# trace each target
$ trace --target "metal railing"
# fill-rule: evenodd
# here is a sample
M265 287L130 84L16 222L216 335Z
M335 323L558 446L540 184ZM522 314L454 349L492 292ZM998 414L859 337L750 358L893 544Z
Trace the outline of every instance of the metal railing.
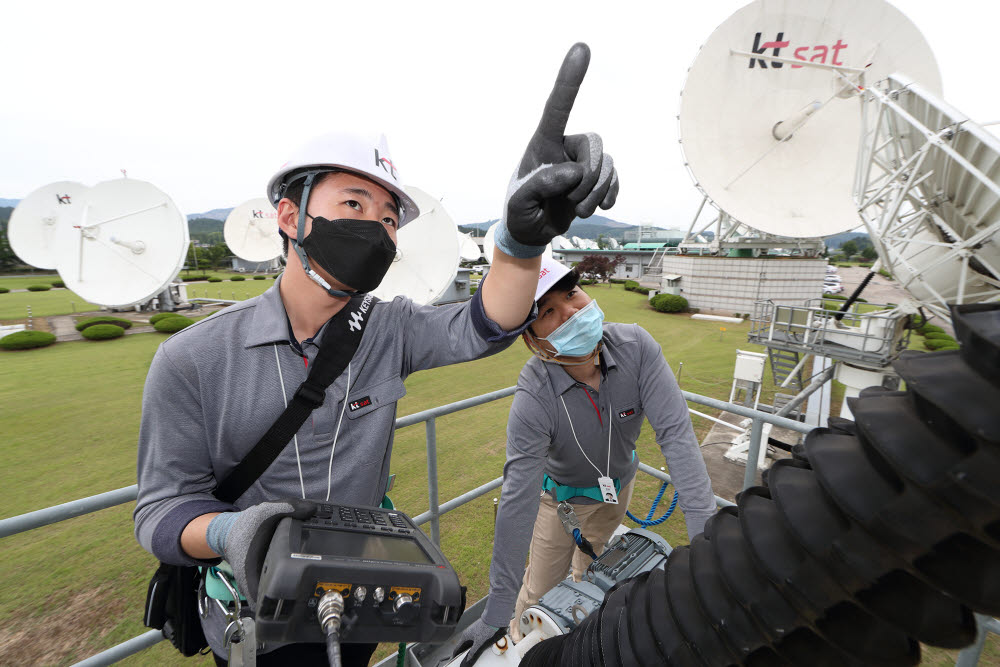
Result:
M436 418L505 398L515 394L514 386L422 411L396 419L395 430L425 422L428 474L428 490L429 510L412 518L416 526L430 522L431 540L440 545L440 516L486 494L502 485L502 475L439 505L438 492ZM1 520L0 538L6 537L130 502L137 499L137 484ZM748 461L757 460L762 442L762 427L765 422L801 433L808 433L813 428L799 422L686 391L681 392L687 401L752 419ZM159 630L151 630L77 663L73 667L105 667L148 648L165 639ZM976 643L959 654L956 667L972 667L977 664L988 632L1000 633L1000 621L976 614L980 630ZM670 475L641 462L638 470L664 482L671 482ZM744 490L753 485L756 466L747 466L743 486ZM715 496L717 506L733 506L732 502ZM699 412L689 409L692 413L704 416Z
M890 305L855 302L845 314L828 308L832 304L840 305L844 302L810 298L801 306L778 304L770 300L756 301L748 341L771 348L804 353L812 353L844 361L884 368L901 350L906 349L909 339L909 330L905 328L907 316Z

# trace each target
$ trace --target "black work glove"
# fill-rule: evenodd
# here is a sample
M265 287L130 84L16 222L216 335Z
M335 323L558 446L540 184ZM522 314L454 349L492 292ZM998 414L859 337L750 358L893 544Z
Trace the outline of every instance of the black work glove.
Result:
M567 53L536 130L509 185L502 220L496 231L495 242L499 249L510 256L522 258L538 256L555 236L565 233L576 217L587 218L598 208L607 209L614 204L619 190L618 177L610 156L604 153L601 138L593 133L564 136L566 123L589 64L590 50L586 44L577 43Z

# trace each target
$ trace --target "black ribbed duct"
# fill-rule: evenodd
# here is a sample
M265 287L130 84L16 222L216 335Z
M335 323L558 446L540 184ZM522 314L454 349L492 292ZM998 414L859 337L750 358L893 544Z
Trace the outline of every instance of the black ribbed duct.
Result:
M920 662L919 642L955 649L975 641L974 612L1000 616L1000 303L952 307L953 322L962 349L935 353L905 352L893 366L908 388L901 393L872 387L848 402L856 420L831 419L828 427L813 430L787 460L777 461L765 475L764 484L737 495L737 507L721 509L690 544L673 550L664 568L627 580L609 591L600 609L587 617L572 633L544 641L526 654L522 667L673 665L683 666L912 665Z

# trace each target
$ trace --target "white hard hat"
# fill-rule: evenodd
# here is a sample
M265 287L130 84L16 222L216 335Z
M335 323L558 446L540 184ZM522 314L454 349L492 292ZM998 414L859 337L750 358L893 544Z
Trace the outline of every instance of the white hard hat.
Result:
M535 301L537 301L562 278L569 273L571 269L551 257L543 256L541 260L541 266L535 296Z
M315 169L343 170L356 173L381 185L397 197L401 208L399 228L419 216L419 207L403 188L398 169L391 158L385 136L381 134L331 133L310 140L296 149L290 158L268 181L267 196L275 207L283 196L286 180L291 174Z

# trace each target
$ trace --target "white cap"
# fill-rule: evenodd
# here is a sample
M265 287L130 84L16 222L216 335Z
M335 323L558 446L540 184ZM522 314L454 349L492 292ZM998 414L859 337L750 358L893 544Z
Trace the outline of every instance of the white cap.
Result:
M267 188L268 199L276 207L283 195L282 185L290 174L313 168L318 169L343 170L356 173L381 185L397 197L401 206L399 228L420 215L418 205L406 194L397 168L391 157L385 136L381 134L364 134L340 132L325 135L312 139L296 149L290 158L269 180Z
M548 256L542 256L541 265L538 282L535 294L535 301L537 301L562 278L569 273L571 269L560 262Z

